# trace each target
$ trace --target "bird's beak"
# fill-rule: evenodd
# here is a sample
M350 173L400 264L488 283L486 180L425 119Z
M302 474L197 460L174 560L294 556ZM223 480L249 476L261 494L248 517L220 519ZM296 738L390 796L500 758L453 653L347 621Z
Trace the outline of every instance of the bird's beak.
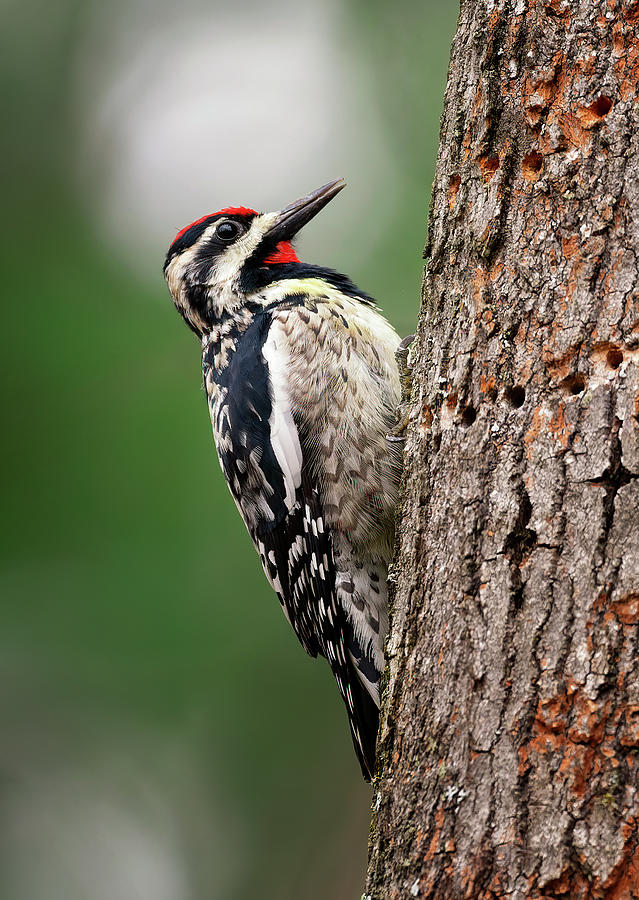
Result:
M269 230L267 237L277 243L284 241L290 241L298 232L307 223L346 186L344 179L338 179L324 185L307 195L295 201L280 211L274 224Z

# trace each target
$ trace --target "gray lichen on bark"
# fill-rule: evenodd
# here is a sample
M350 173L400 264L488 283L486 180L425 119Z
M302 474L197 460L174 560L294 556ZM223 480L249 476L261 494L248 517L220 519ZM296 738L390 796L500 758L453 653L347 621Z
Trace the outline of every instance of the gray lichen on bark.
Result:
M412 412L405 453L406 466L386 695L383 703L366 894L374 900L412 896L438 898L639 898L639 280L639 2L599 0L464 0L453 45L430 216L421 314L415 353Z

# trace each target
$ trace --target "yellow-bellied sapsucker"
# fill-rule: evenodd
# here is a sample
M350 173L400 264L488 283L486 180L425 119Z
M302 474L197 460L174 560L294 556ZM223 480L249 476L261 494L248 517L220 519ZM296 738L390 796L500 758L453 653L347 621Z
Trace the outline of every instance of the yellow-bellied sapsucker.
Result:
M179 232L168 250L164 272L175 306L202 343L203 373L216 447L224 475L271 583L299 640L310 655L327 658L347 708L354 745L366 780L373 776L378 718L380 677L384 664L384 641L388 630L387 571L394 544L394 517L401 463L401 444L388 442L400 399L400 383L395 355L400 339L372 301L344 275L299 261L290 242L294 235L345 186L338 179L277 212L259 214L248 208L227 208L201 218Z

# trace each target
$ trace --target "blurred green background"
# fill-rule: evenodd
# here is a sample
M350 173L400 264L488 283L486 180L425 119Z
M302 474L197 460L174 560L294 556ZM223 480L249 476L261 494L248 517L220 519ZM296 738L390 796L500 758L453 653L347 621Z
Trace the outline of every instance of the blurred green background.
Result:
M161 274L164 250L180 226L227 203L275 209L333 177L345 176L350 187L309 227L298 245L302 257L346 272L377 298L401 335L415 329L425 228L449 49L458 9L457 0L245 3L58 0L4 1L0 42L3 94L2 339L3 481L0 653L3 735L0 745L0 897L4 900L216 900L220 898L358 898L362 890L371 795L359 776L341 703L326 664L305 657L272 595L218 469L203 392L198 347L171 304Z

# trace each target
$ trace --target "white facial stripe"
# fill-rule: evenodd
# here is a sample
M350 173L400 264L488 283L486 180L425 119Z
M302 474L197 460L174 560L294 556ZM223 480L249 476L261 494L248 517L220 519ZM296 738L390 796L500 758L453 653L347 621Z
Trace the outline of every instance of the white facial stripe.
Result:
M195 254L195 247L192 247L172 259L167 267L165 275L170 292L177 307L197 329L203 330L204 323L187 301L184 292L184 281L188 268L193 262Z
M238 275L244 263L255 251L265 235L277 219L278 213L274 212L257 216L252 222L248 231L239 239L232 243L216 262L209 284L218 284L232 282ZM212 235L219 221L205 230L203 238Z
M197 243L177 255L173 258L167 267L165 274L166 279L172 294L176 297L179 292L179 289L189 267L193 264L197 248Z

